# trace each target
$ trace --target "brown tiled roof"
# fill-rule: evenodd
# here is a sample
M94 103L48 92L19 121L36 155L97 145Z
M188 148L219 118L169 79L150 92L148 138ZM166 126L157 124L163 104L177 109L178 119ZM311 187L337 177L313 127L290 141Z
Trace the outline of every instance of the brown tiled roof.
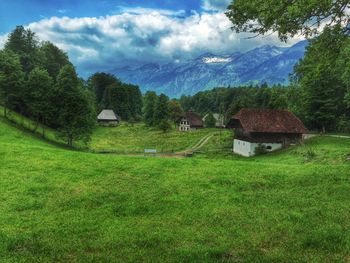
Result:
M181 115L181 118L185 118L190 122L190 126L193 127L202 127L204 126L203 121L201 117L195 113L191 111L184 113L182 117Z
M234 127L238 120L239 121L244 130L248 132L255 132L278 133L307 133L308 131L300 119L296 117L293 113L285 110L256 109L243 109L232 117L227 127Z

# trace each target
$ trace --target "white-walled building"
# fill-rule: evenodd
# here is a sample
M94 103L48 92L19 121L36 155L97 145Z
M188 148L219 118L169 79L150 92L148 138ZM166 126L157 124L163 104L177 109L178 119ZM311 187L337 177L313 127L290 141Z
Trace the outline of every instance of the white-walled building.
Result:
M203 122L200 116L196 114L191 111L185 113L179 118L178 123L179 131L188 131L193 130L204 127Z
M246 157L254 156L258 147L262 146L265 150L269 152L290 146L290 145L300 143L303 139L303 134L308 132L303 123L292 113L288 111L280 110L252 109L242 109L239 113L233 116L226 127L235 129L235 132L233 146L233 152Z

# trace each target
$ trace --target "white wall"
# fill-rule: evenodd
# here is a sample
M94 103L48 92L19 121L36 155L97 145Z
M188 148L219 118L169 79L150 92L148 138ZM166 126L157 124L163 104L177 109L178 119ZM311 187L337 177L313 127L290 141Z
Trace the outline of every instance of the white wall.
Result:
M255 154L255 150L258 146L260 144L256 143L252 143L245 141L235 139L233 145L233 152L246 157L254 156ZM268 148L267 151L270 152L283 148L281 143L260 143Z
M251 151L251 143L249 142L244 141L235 139L233 145L233 149L234 153L247 157L252 156Z

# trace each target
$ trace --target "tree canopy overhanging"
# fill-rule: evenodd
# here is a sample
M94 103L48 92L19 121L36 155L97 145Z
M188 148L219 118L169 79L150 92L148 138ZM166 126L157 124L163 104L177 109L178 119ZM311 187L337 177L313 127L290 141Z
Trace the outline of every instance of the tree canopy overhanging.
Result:
M319 32L323 25L334 26L338 25L348 30L348 26L350 19L349 12L350 0L261 0L234 0L228 8L226 14L233 24L232 29L237 32L250 32L258 35L262 35L272 31L277 32L281 40L286 41L288 37L292 37L298 35L302 35L308 37L313 35Z

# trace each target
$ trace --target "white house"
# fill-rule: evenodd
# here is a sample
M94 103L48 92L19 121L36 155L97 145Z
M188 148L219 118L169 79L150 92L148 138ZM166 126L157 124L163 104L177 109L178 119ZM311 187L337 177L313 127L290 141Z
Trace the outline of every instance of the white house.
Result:
M242 109L241 111L232 117L226 127L235 129L235 132L233 146L233 152L243 156L249 157L255 155L257 147L263 146L266 151L270 152L299 143L303 140L303 134L308 132L303 123L292 113L288 111L282 110L252 109Z
M184 113L183 116L180 117L177 123L178 123L179 131L186 131L195 130L199 128L203 128L204 126L201 117L191 111Z

